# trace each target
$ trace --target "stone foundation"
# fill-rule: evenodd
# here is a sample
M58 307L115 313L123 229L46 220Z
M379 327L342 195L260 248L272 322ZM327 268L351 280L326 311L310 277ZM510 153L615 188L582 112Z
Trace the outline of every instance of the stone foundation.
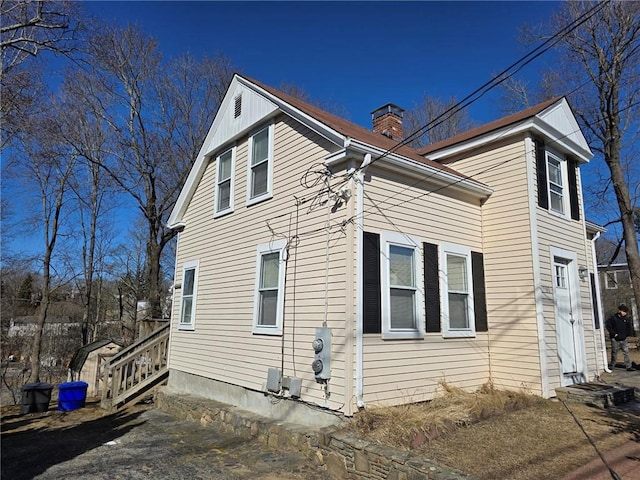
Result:
M257 438L268 447L276 449L293 449L304 454L311 460L324 467L329 477L338 480L348 479L369 480L471 480L469 476L455 470L444 468L428 460L405 451L383 446L360 439L334 426L314 430L300 425L281 422L216 401L192 395L176 394L167 389L162 389L156 395L156 406L174 417L196 422L205 427L215 427L234 432L238 435Z

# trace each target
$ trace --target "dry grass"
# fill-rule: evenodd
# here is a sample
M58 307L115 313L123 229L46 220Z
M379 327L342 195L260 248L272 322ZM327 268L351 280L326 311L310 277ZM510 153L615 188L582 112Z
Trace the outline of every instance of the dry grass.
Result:
M489 383L476 392L468 392L441 382L439 386L439 395L429 402L415 403L391 407L369 408L358 413L354 419L353 426L360 433L374 440L407 448L415 448L461 426L467 426L486 418L542 402L542 398L520 392L497 390Z
M442 464L457 468L480 480L508 479L513 480L558 479L591 460L597 455L573 418L561 403L520 392L498 390L488 384L476 392L466 392L441 383L439 395L430 402L383 408L370 408L356 414L352 426L359 434L376 442L416 451ZM578 404L568 404L570 408L601 451L613 449L631 439L640 440L640 418L631 414L616 413Z

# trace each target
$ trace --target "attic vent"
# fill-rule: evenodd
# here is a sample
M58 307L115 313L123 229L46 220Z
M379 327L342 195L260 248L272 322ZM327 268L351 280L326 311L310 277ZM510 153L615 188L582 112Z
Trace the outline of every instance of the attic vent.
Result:
M242 97L243 96L239 95L235 97L234 117L234 118L238 118L241 114L242 106Z

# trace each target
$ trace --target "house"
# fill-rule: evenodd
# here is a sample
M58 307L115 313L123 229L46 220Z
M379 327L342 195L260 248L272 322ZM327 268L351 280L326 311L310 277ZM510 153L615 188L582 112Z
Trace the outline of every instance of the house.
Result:
M373 131L363 128L244 76L235 75L169 219L169 228L179 229L170 342L168 387L176 393L193 393L277 417L308 421L319 418L319 410L332 414L325 417L348 416L368 405L394 405L432 399L442 382L472 390L490 381L500 388L524 388L545 398L555 396L555 388L594 379L602 369L603 338L594 321L591 285L580 272L595 272L595 263L585 226L579 167L593 156L565 98L554 99L418 151L398 143L402 137L402 110L391 103L373 112ZM312 416L302 406L314 407Z
M628 306L632 309L631 313L635 332L640 332L640 319L636 307L629 268L624 247L618 248L616 243L607 238L600 237L596 243L596 252L598 261L599 281L600 281L602 302L604 312L607 317L617 312L617 308L620 304L624 304Z
M86 396L91 397L100 396L102 392L101 381L105 362L109 361L114 355L122 349L122 345L110 339L103 339L88 344L81 347L76 351L69 364L69 381L83 381L88 384Z

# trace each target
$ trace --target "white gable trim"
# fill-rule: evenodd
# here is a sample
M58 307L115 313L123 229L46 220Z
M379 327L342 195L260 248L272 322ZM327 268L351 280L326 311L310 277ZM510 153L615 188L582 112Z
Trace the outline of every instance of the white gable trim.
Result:
M563 98L538 114L519 122L457 144L429 153L425 157L431 160L438 161L472 150L510 136L530 131L536 132L547 139L554 149L577 158L580 163L585 163L594 157L566 100Z
M277 106L280 110L306 126L328 140L337 145L343 146L347 138L335 130L330 128L321 122L303 112L260 87L241 77L237 77L240 83L258 92Z
M346 137L333 130L246 79L236 74L233 79L228 89L190 172L167 222L168 228L178 228L184 226L182 219L208 164L209 158L225 145L235 141L255 127L258 123L267 121L281 111L289 115L325 138L340 146L344 145ZM242 114L238 117L234 117L235 107L235 98L242 94Z

